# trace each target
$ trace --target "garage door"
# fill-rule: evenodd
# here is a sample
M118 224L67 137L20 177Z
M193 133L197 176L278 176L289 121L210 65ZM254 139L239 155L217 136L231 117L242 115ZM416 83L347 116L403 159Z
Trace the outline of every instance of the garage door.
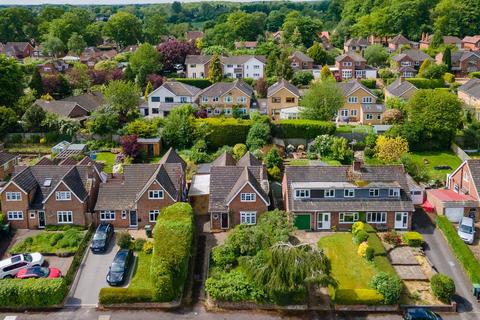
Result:
M445 208L445 214L449 221L457 223L460 222L460 221L464 214L464 208Z
M298 214L300 215L296 215L295 218L294 224L297 229L302 230L309 230L311 229L310 218L310 214Z

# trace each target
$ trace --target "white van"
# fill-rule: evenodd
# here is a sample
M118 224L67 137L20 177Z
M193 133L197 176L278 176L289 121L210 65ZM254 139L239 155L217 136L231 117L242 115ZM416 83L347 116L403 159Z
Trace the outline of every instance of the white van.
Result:
M463 217L460 222L457 234L464 242L468 244L472 244L474 242L475 234L475 226L474 221L472 218L468 217Z
M0 279L9 278L13 278L17 273L20 269L27 267L38 266L43 265L44 261L43 255L39 253L32 253L28 254L22 254L16 255L4 260L0 260Z

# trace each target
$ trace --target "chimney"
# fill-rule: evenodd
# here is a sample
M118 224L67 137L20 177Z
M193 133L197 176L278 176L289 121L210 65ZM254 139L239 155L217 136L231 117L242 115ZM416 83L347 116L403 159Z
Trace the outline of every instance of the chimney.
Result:
M354 159L353 164L353 171L355 172L359 172L361 170L362 166L362 161L358 159Z
M399 78L399 82L400 84L404 82L405 81L405 77L404 76L400 76Z

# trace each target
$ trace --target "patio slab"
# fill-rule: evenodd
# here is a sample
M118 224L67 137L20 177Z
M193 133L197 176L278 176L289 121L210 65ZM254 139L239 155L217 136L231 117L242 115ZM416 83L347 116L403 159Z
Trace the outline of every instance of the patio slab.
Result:
M403 247L398 247L393 249L388 253L388 257L390 260L392 265L419 265L418 261L415 257L410 247L402 246Z
M402 280L411 280L428 281L428 277L424 274L422 267L418 265L393 265L393 267L396 271L399 276Z

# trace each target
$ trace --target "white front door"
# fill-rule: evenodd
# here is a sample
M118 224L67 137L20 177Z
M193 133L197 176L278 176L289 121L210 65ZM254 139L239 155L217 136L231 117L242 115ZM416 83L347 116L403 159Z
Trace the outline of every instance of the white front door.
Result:
M317 229L320 230L329 230L331 226L331 214L329 213L317 213Z
M396 212L395 215L395 226L394 224L395 229L404 229L408 228L408 212Z

